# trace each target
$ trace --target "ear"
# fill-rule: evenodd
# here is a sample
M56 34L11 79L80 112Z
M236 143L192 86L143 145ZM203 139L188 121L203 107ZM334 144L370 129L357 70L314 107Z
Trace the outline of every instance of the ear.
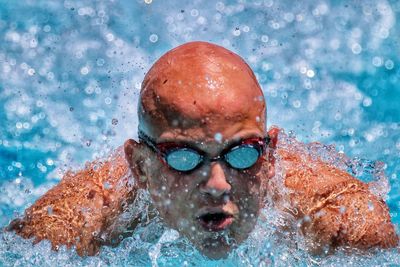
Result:
M270 138L270 140L268 152L269 165L268 176L269 180L271 178L275 175L275 161L274 152L276 148L276 145L278 141L278 135L280 131L280 130L278 127L274 126L268 131L268 135Z
M146 155L146 150L143 144L139 143L132 139L128 139L124 144L124 148L125 156L132 174L139 188L143 189L147 188L147 182L148 176L146 172L145 164L145 160L147 159Z

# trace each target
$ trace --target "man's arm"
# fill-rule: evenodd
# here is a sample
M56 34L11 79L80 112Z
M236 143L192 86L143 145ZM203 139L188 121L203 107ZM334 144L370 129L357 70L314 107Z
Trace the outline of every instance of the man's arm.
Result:
M109 232L112 224L121 213L134 201L136 190L125 159L123 149L119 148L107 161L90 163L84 170L75 173L67 172L60 183L45 194L26 210L23 218L12 221L9 228L25 238L34 238L34 244L45 239L50 241L54 250L63 245L70 247L75 244L79 255L95 255L103 243L118 243L110 239L114 236L107 236L104 241L104 232ZM131 218L133 223L136 218Z
M384 248L393 247L398 244L398 238L394 226L391 222L388 208L384 201L370 191L368 185L343 171L317 159L313 159L308 155L299 153L294 149L278 149L276 153L285 171L284 186L290 190L287 197L292 206L296 208L296 217L301 221L301 231L309 242L308 246L313 251L317 253L326 248L334 248L338 246L347 246L364 249L372 247L380 247Z

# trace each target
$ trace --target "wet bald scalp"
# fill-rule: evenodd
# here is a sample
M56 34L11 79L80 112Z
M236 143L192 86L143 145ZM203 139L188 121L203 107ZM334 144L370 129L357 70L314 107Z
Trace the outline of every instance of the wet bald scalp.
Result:
M139 119L139 129L156 134L166 127L173 127L184 129L201 124L204 128L216 123L221 119L256 120L265 128L265 111L266 107L262 91L253 72L243 59L223 47L205 42L191 42L172 49L161 57L152 67L146 75L142 84L138 111Z

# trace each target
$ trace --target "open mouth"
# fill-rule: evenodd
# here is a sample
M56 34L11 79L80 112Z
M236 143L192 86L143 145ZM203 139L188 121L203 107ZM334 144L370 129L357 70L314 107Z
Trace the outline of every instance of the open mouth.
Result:
M198 219L200 223L203 227L204 228L209 231L221 231L225 229L230 226L233 222L234 218L233 215L223 212L216 212L214 213L206 213L198 217Z

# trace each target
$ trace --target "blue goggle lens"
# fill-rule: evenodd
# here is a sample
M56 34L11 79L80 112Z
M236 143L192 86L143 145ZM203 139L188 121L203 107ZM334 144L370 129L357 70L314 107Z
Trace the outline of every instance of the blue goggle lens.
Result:
M252 166L256 163L260 156L260 151L254 147L252 146L239 146L226 154L225 157L226 162L234 168L239 169L246 169Z
M165 159L167 164L174 169L180 171L189 171L195 169L197 166L201 161L201 157L196 151L186 148L180 148L182 149L177 149L170 152L166 155Z

